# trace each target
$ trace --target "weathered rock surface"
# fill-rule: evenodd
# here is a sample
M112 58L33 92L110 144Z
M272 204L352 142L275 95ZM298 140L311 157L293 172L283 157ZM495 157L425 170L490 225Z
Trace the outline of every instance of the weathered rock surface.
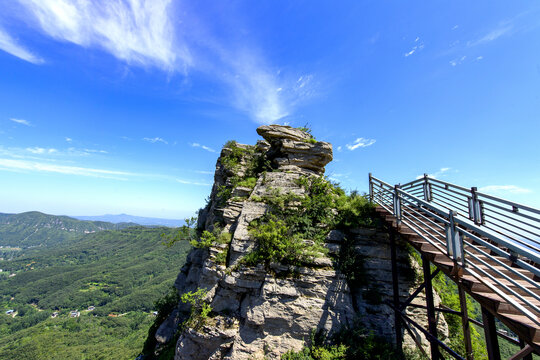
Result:
M333 158L331 144L324 142L311 142L312 137L303 131L287 126L269 125L259 127L257 131L271 146L268 151L268 157L276 167L284 171L295 171L308 170L319 174L324 173L324 168Z
M311 136L300 130L285 126L270 125L261 127L256 130L265 140L258 142L256 146L239 145L248 155L238 160L238 166L232 171L221 161L233 151L224 147L217 162L213 188L207 205L199 214L198 225L200 229L212 230L215 223L221 223L225 231L231 234L230 244L219 244L206 249L194 249L190 254L175 283L180 294L202 288L207 290L206 299L211 306L215 315L200 329L187 329L182 332L176 346L175 359L279 359L282 354L290 350L301 350L313 330L325 330L330 334L353 321L357 314L362 317L362 322L376 333L393 341L393 313L382 301L392 297L388 235L381 229L358 229L349 233L329 229L325 245L329 254L314 259L303 267L295 267L295 276L291 276L291 267L273 262L268 269L261 265L248 267L242 264L242 258L253 250L255 243L249 232L249 224L269 210L264 198L287 193L303 196L306 191L298 180L303 177L323 175L325 165L332 160L332 146L328 143L311 141ZM369 287L376 288L383 298L373 305L367 297L371 292L366 288L350 288L344 275L337 270L331 257L337 258L346 239L352 236L357 240L356 251L366 257L365 268L370 279ZM275 170L258 174L255 188L235 187L231 189L231 198L223 202L219 193L232 184L233 177L248 174L252 153L271 164ZM189 309L188 305L180 303L177 310L162 325L156 334L158 342L163 343L171 339L174 334L172 330L184 319ZM413 280L403 278L401 290L405 298L412 290ZM403 267L409 266L406 252L400 254ZM216 259L227 253L225 262ZM440 323L444 333L444 318Z
M293 128L289 126L271 125L265 125L257 128L257 133L264 138L267 142L272 143L280 142L284 140L291 140L299 142L308 141L311 137L309 134L299 129Z

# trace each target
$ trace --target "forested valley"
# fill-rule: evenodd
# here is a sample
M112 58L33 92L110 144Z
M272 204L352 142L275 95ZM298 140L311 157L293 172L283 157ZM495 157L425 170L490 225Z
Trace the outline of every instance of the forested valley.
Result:
M49 359L54 352L54 359L134 359L140 352L149 329L154 320L155 302L170 290L190 248L188 241L181 241L168 248L163 243L164 236L174 235L177 230L173 228L157 227L144 227L133 224L117 224L83 221L33 212L15 215L0 214L0 301L2 312L0 316L0 359Z

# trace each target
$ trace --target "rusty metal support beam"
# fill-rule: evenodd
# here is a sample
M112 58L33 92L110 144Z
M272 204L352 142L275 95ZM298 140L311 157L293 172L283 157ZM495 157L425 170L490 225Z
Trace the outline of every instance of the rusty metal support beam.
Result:
M437 323L435 315L435 310L433 292L431 278L431 273L430 264L429 260L425 254L422 254L422 261L424 277L425 287L426 301L428 321L428 328L429 332L432 337L430 340L431 356L431 360L436 360L440 359L440 354L438 346L437 327Z
M418 330L424 334L427 339L431 342L432 341L436 342L442 349L446 351L449 355L458 360L466 360L460 355L445 344L437 338L432 336L429 331L426 330L409 317L402 311L396 308L394 308L392 303L388 301L388 305L397 313L400 314L403 319L403 324L406 329L409 324L414 326ZM430 357L426 355L426 357ZM425 353L424 351L421 352Z
M458 290L460 303L462 324L464 339L465 350L466 354L465 355L467 360L474 360L474 356L472 346L470 327L466 298L465 292L462 286L458 285Z
M521 355L523 356L522 359L525 360L533 360L533 358L532 353L534 349L531 348L531 352L529 352ZM519 341L520 348L522 349L520 352L524 350L525 348L530 347L530 346L525 343L521 338ZM514 355L515 356L518 354Z
M497 333L494 316L482 305L482 317L483 321L486 344L488 355L488 360L501 360L500 352L499 347Z
M532 356L533 348L528 344L520 350L515 354L508 359L511 360L519 360L524 359L524 360L528 359L532 359Z
M401 303L399 308L400 310L404 310L407 306L410 306L411 301L423 290L425 286L425 282L424 282L408 297L405 301ZM433 279L440 271L440 269L436 269L431 275L430 279Z

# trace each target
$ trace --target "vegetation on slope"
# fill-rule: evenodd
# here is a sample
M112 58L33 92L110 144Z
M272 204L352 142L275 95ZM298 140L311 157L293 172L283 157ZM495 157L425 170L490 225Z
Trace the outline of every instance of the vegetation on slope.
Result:
M82 221L65 216L48 215L35 211L18 214L4 214L0 213L0 246L8 246L22 248L34 247L39 246L43 247L52 246L71 240L75 239L86 233L91 233L106 230L117 230L136 225L132 223L125 223L115 224L107 222L97 221Z
M70 318L65 316L56 318L49 318L32 327L21 330L8 335L2 335L0 347L0 358L5 359L48 360L52 359L59 360L85 359L92 360L98 359L133 360L138 355L154 316L143 312L138 311L129 313L121 317L95 317L92 313L84 314L77 318Z
M58 358L100 358L107 359L132 358L140 350L154 318L150 314L155 308L155 303L173 284L191 246L188 241L180 241L168 248L162 245L162 233L171 235L177 230L168 228L131 227L120 231L105 231L86 235L72 241L65 246L57 246L9 261L3 261L1 266L17 275L13 277L4 277L0 282L0 336L0 358L33 358L22 354L37 354L34 358L51 358L43 355L58 351ZM70 310L80 310L81 318L69 319ZM15 318L4 314L10 308L17 312ZM49 318L56 311L60 313L56 319ZM89 312L85 310L89 306L95 306L95 310ZM93 349L104 349L109 348L101 354Z
M373 207L365 197L354 193L347 195L343 189L324 178L314 176L300 178L297 184L305 188L305 195L301 196L290 193L282 194L278 188L269 196L259 199L269 205L269 211L264 215L250 224L250 234L256 241L256 247L254 251L246 256L244 262L249 265L264 263L279 262L285 264L300 266L320 254L327 253L323 243L330 229L344 229L355 226L372 226Z

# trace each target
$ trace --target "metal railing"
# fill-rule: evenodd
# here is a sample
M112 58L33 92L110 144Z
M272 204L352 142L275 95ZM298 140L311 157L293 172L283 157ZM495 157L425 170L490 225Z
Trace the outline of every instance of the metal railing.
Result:
M537 280L540 276L540 210L499 198L480 192L474 187L469 189L430 177L428 175L405 184L393 186L369 174L369 190L370 200L382 207L394 216L398 225L405 225L431 245L430 251L448 256L456 266L466 269L466 273L472 276L493 293L499 296L536 324L540 325L539 317L540 313L540 285Z

